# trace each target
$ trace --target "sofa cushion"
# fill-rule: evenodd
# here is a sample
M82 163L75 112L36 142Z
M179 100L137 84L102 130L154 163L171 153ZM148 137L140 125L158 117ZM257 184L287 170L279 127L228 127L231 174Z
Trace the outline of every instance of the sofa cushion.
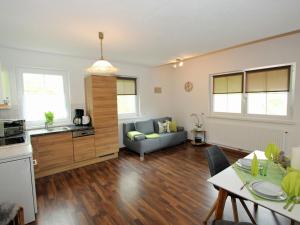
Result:
M145 139L147 137L143 134L139 135L138 135L134 137L134 140L137 141L141 141Z
M169 125L171 133L172 132L177 132L177 125L176 121L172 120Z
M154 127L154 131L155 133L159 133L159 130L158 121L162 122L162 123L166 121L170 121L173 119L170 117L164 117L162 118L154 119L153 121Z
M127 135L130 140L134 140L136 136L143 135L143 133L136 131L129 131L127 134Z
M158 132L159 134L164 133L170 133L170 121L166 120L168 121L163 122L157 121L159 131L158 129Z
M173 146L181 143L187 140L187 132L185 131L180 131L182 132L165 133L160 135L160 142L161 148L163 148Z
M140 121L135 123L135 127L136 131L138 131L144 134L149 134L154 133L154 131L153 120L148 120L146 121Z

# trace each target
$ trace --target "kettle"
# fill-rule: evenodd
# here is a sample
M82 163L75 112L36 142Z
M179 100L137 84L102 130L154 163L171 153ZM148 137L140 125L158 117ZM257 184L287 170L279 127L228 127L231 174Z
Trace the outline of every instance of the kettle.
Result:
M88 116L82 116L82 124L85 125L89 125L90 123L90 117Z

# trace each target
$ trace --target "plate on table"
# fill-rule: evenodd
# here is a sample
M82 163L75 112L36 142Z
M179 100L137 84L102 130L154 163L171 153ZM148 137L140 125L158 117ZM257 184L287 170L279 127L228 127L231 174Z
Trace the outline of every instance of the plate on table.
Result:
M251 191L258 196L265 199L273 201L284 201L287 197L286 193L281 189L281 187L270 182L261 180L257 180L250 183L249 186L250 191Z
M244 169L251 170L252 163L252 159L242 158L243 159L239 159L236 163L238 167L239 165L239 167ZM263 167L262 166L259 161L259 167Z

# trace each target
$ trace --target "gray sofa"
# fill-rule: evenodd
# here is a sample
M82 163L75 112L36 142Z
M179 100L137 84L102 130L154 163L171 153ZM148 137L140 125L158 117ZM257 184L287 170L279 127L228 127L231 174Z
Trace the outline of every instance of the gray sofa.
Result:
M168 147L174 146L182 143L187 140L187 131L184 130L176 132L160 134L159 138L152 139L134 140L130 140L127 136L127 132L137 130L145 134L155 133L159 133L157 121L163 122L167 120L171 120L171 117L162 117L164 118L153 119L145 121L140 121L133 123L123 123L123 143L128 149L140 154L140 159L143 160L144 158L144 154Z

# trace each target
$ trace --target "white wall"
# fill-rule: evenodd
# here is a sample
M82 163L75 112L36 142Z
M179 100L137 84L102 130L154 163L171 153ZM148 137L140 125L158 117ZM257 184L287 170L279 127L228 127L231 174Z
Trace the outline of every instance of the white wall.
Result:
M17 93L18 85L16 72L20 67L39 68L61 70L65 71L69 74L70 88L70 98L72 110L78 107L84 107L85 103L84 90L84 83L85 69L89 67L95 60L80 58L66 56L29 51L0 47L0 62L9 69L10 74L12 94L12 108L7 110L0 110L0 119L18 118L22 118L19 106ZM142 114L140 118L130 119L135 120L151 117L168 115L170 111L169 105L164 103L169 102L167 93L164 89L162 94L154 94L153 88L157 85L164 85L167 83L166 76L162 75L160 76L150 75L150 68L131 64L120 63L112 61L112 64L119 69L118 74L121 75L134 76L138 78L141 110ZM119 134L121 144L122 133ZM119 120L120 124L126 120Z
M162 66L154 69L153 73L157 76L168 76L172 95L171 107L177 121L189 130L192 130L192 122L190 116L193 112L209 114L209 74L264 66L295 62L300 66L300 33L293 35L270 40L203 56L186 61L182 68L172 69L170 65ZM269 139L267 130L274 131L288 131L287 140L287 150L294 146L300 145L300 128L299 124L300 118L300 78L299 80L300 70L296 70L296 98L294 106L294 123L293 125L258 122L210 118L206 118L206 128L208 132L208 141L236 148L246 149L245 148L245 142L263 142L267 143ZM194 84L194 88L192 92L188 93L184 92L184 83L189 80ZM263 129L265 132L259 135Z

